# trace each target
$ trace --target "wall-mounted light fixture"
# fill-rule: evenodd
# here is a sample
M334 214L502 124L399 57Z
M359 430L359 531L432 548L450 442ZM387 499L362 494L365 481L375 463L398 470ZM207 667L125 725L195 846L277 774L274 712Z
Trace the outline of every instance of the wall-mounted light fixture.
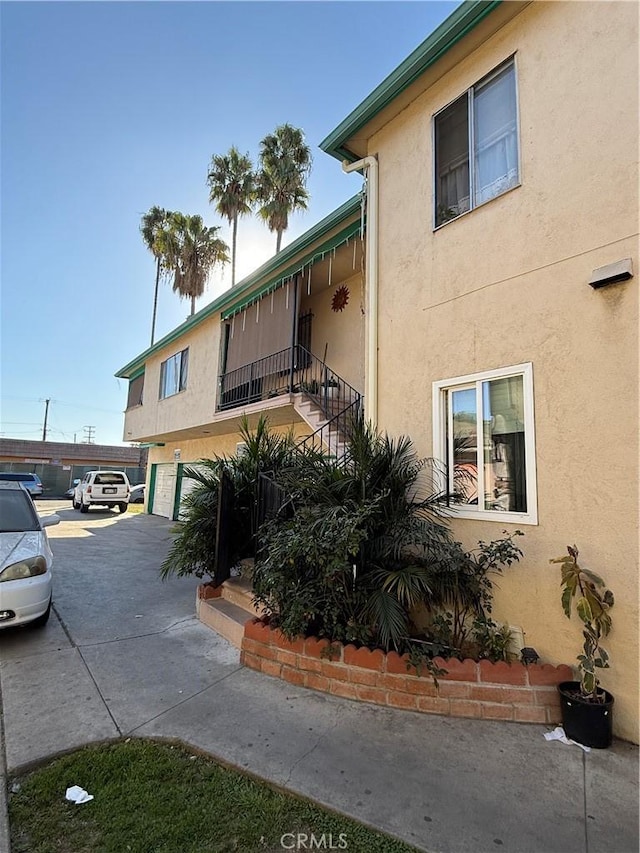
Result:
M633 277L632 266L632 258L626 258L593 270L589 283L592 288L597 289L613 284L625 281Z

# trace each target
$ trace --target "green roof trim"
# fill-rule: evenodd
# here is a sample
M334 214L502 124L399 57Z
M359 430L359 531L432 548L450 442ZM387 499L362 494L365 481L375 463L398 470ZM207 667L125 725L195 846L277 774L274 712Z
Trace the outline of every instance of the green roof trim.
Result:
M271 291L276 289L292 278L297 273L352 237L360 231L362 222L358 219L347 226L339 232L332 238L321 244L314 250L280 273L277 278L269 281L264 286L225 309L222 313L222 318L226 319L246 308L260 299Z
M420 45L329 134L320 144L320 149L342 161L347 160L352 162L358 159L346 146L347 141L387 106L489 14L501 4L502 0L465 0L449 17L432 32L424 42Z
M354 226L360 227L360 218L348 225L326 243L313 247L324 235L338 227L361 210L361 195L359 192L271 258L255 271L177 327L152 346L148 348L115 373L115 377L130 379L140 374L149 358L157 352L175 342L185 334L216 313L223 312L227 315L238 310L237 305L254 301L254 290L263 293L274 287L275 283L297 271L301 265L305 265L318 253L330 251L333 241ZM306 250L309 250L302 260L292 260ZM346 239L343 235L339 242Z

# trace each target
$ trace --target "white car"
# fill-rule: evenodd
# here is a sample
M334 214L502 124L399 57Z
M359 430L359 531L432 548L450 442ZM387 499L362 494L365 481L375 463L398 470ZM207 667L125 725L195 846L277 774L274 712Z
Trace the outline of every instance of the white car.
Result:
M105 506L110 509L117 507L122 514L128 510L130 491L130 484L125 471L91 471L86 473L74 490L73 505L74 509L78 509L83 513L87 513L91 506Z
M0 481L0 629L29 623L37 627L45 625L49 618L52 596L52 554L44 527L59 523L60 519L56 514L45 517L38 516L31 498L22 483Z

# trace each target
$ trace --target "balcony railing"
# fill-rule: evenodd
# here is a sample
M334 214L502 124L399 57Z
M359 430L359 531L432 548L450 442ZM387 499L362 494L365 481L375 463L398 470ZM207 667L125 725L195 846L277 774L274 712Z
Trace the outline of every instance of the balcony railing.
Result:
M280 351L224 374L220 378L220 388L218 410L222 411L270 399L286 393L302 393L318 405L328 420L361 399L361 394L303 346L297 345Z

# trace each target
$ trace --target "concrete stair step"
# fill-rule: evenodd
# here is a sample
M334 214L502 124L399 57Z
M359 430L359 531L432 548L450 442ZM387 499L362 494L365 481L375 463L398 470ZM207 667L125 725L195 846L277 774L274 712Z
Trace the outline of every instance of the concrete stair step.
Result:
M199 620L222 636L237 648L241 648L242 639L244 635L244 625L252 618L252 614L243 608L223 598L214 598L209 600L197 599L197 613Z
M222 584L222 599L230 602L235 605L244 609L252 617L262 615L261 609L255 606L253 602L253 593L252 584L250 578L244 577L235 577L229 579Z

